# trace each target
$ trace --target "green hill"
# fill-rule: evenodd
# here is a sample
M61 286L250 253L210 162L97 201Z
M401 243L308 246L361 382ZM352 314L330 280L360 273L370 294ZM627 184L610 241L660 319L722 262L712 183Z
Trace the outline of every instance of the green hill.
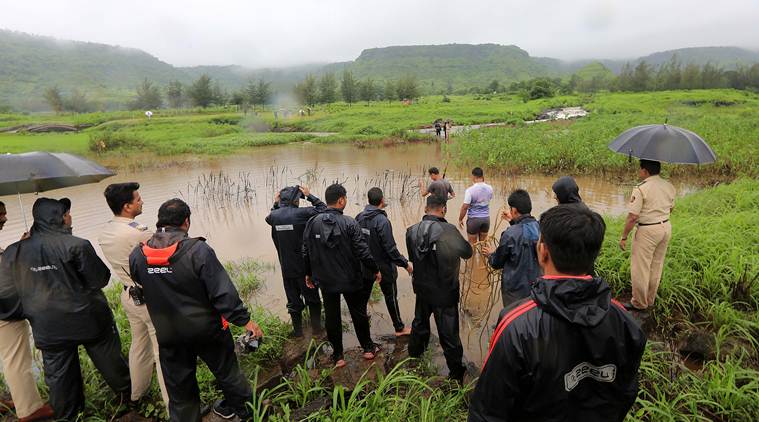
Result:
M38 111L49 109L42 96L47 87L57 86L66 94L76 90L84 94L100 109L120 109L133 99L136 87L145 77L163 87L172 79L188 84L205 72L227 90L239 89L252 78L262 78L272 83L273 90L285 93L308 73L317 75L349 69L360 79L370 77L378 81L395 80L410 74L416 76L423 94L460 91L473 87L483 87L495 80L502 84L538 77L568 77L577 71L581 78L591 80L598 74L609 78L608 71L618 72L624 62L607 60L567 62L545 57L533 57L517 46L492 44L465 44L398 46L364 50L356 60L347 62L296 66L286 68L252 69L234 65L218 66L175 67L141 50L87 42L67 41L0 29L0 106L7 105L19 110ZM694 62L700 64L710 61L729 68L739 63L759 62L759 53L733 47L705 47L674 50L657 53L641 58L654 65L667 61L675 52L682 63Z
M482 87L494 80L504 83L508 83L540 76L555 76L559 74L558 60L533 58L525 51L513 45L509 46L490 44L471 45L465 44L450 44L444 45L400 46L368 49L363 51L355 61L332 65L327 68L338 72L347 67L359 78L371 77L377 80L395 80L409 74L415 75L424 91L435 93L464 89L474 86Z

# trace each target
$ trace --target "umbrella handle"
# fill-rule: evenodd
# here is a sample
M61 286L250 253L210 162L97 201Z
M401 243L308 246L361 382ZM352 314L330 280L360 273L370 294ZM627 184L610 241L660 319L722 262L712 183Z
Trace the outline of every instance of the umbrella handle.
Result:
M20 192L17 193L21 213L24 221L25 228L25 232L28 232L29 230L26 215L24 211L23 204L22 204Z

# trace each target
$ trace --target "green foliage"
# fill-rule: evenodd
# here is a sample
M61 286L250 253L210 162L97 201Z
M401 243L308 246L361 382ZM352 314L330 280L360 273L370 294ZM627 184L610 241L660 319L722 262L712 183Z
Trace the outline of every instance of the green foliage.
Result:
M146 78L145 78L136 90L136 98L131 106L132 109L141 110L159 109L163 103L161 92L159 87Z
M337 81L333 73L326 73L320 78L319 83L319 102L326 104L335 102L337 98Z
M183 84L179 81L175 80L174 81L170 81L166 89L166 97L168 104L169 108L182 108L184 104L185 100L185 93Z
M303 81L295 86L294 92L299 101L304 104L311 106L313 106L319 101L319 95L316 78L312 75L308 74Z
M352 73L347 69L343 71L341 85L340 87L343 100L347 103L351 104L357 100L359 96L358 84L353 77Z
M189 87L187 94L191 101L193 106L200 107L207 107L214 102L215 94L212 85L212 80L207 74L203 74Z
M45 99L55 113L59 113L63 111L63 102L62 95L59 88L55 87L51 87L46 89L44 95Z
M396 87L397 93L397 98L402 99L406 99L413 100L419 97L420 93L419 86L415 75L410 74L405 76L398 80Z

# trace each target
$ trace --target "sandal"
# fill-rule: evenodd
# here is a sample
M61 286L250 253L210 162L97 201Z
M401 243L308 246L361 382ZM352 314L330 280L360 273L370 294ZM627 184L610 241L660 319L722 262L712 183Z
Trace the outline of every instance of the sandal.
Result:
M380 350L380 349L379 345L375 344L372 346L372 350L363 352L363 358L366 360L371 360L375 359L376 355Z

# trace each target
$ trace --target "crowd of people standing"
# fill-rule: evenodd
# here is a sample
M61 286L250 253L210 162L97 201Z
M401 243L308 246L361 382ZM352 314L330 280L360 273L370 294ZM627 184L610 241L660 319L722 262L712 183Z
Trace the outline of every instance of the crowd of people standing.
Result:
M72 235L71 201L41 198L34 203L32 229L2 254L0 264L0 349L4 374L20 421L47 419L75 420L85 407L78 349L82 345L98 370L122 403L134 406L146 395L155 372L171 421L200 421L201 404L196 377L197 359L206 362L225 397L209 406L219 417L248 419L253 389L239 367L229 324L243 327L255 339L263 336L214 251L203 238L189 236L191 209L182 199L171 199L160 205L155 232L135 221L143 206L138 183L109 184L103 195L114 216L99 233L98 242L113 273L88 241ZM638 319L654 302L671 233L669 216L674 206L674 187L659 176L660 163L640 160L640 184L633 189L620 247L625 250L629 234L635 230L632 252L632 299L626 304L612 299L609 285L595 273L595 262L607 231L603 218L583 203L575 180L562 176L552 187L558 204L534 218L530 193L519 188L508 195L506 210L498 216L509 223L496 247L480 248L490 267L501 270L502 310L489 343L486 359L470 404L469 421L544 420L623 420L637 396L637 373L646 340ZM307 310L311 336L320 337L325 330L336 371L345 365L341 301L345 301L365 360L374 360L381 348L373 341L367 308L373 284L379 284L397 338L408 337L408 355L419 358L429 346L433 317L452 382L463 383L466 370L459 330L460 267L490 235L492 190L481 168L474 168L458 217L458 227L446 221L449 200L457 196L450 182L435 167L429 169L430 183L420 182L420 192L425 199L424 217L405 231L406 258L399 249L385 209L388 203L381 188L369 189L365 208L354 218L346 215L347 191L340 183L328 186L322 201L303 185L281 188L266 219L279 258L293 337L304 337L304 315ZM122 285L121 303L129 322L132 341L127 359L122 353L120 335L103 291L113 275ZM416 298L412 323L406 325L398 303L398 267L409 273ZM42 353L45 381L49 389L49 405L41 400L32 372L30 326L35 346ZM0 230L7 219L5 206L0 202ZM301 198L311 204L300 208Z

